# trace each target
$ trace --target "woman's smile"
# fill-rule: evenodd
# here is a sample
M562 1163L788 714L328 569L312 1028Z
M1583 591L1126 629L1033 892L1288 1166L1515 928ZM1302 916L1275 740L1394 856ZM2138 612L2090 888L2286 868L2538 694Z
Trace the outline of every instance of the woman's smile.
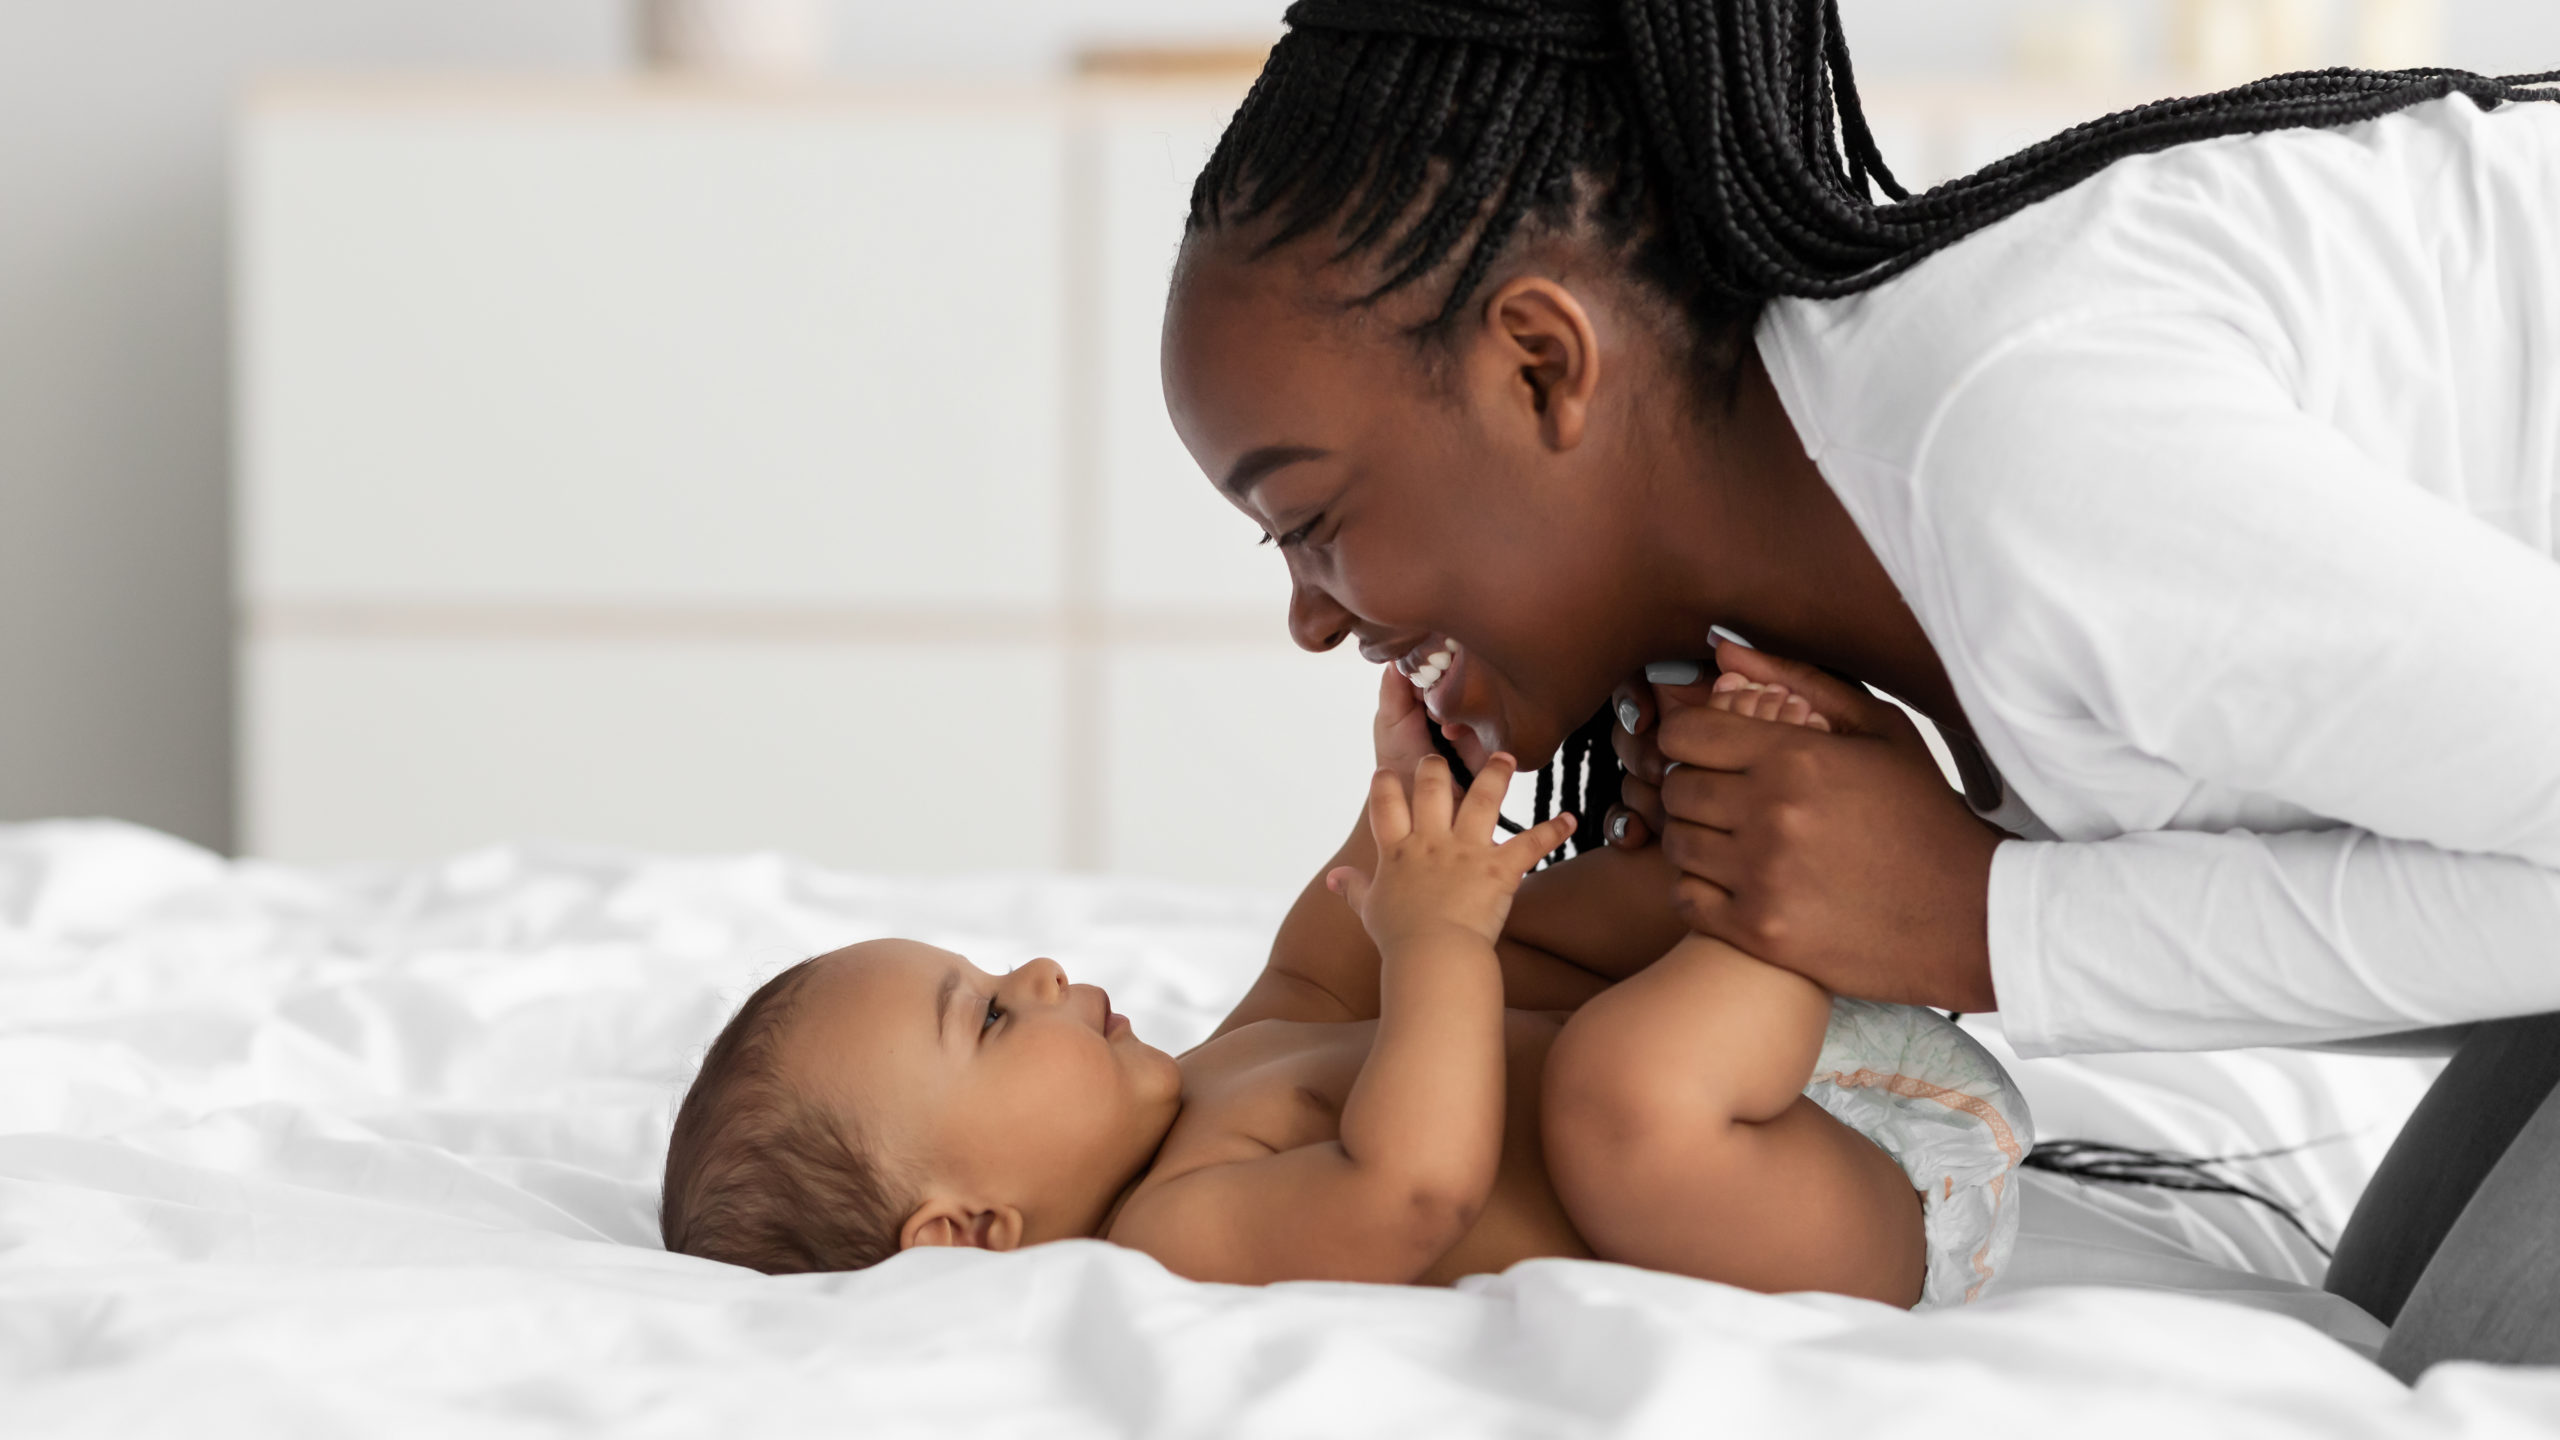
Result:
M1462 687L1449 682L1463 663L1463 649L1455 639L1434 635L1421 642L1393 662L1421 694L1436 721L1447 718L1440 708L1433 708L1434 696L1440 697L1440 705L1445 706L1448 698L1461 692Z
M1426 709L1436 723L1448 723L1456 719L1456 705L1466 694L1464 680L1468 666L1467 653L1453 641L1446 648L1434 654L1432 667L1416 678Z

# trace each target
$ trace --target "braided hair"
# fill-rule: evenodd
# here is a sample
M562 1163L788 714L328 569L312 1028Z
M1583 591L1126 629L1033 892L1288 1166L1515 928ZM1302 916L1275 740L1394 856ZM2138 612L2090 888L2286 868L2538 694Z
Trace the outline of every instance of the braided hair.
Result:
M2121 158L2208 138L2289 128L2344 126L2459 93L2481 107L2560 99L2560 72L2495 78L2441 67L2378 72L2339 68L2279 75L2209 95L2164 100L2092 121L1917 196L1897 182L1878 149L1861 106L1835 0L1296 0L1285 14L1289 27L1194 185L1188 230L1265 223L1264 253L1321 231L1338 241L1337 259L1372 256L1378 278L1363 304L1428 281L1446 285L1417 339L1449 336L1512 239L1544 229L1593 237L1688 320L1688 363L1707 393L1733 394L1743 348L1762 307L1774 297L1836 298L1872 288L1958 240L2084 180ZM1575 845L1600 842L1600 819L1618 796L1604 712L1567 741L1562 789L1581 822ZM1540 819L1558 788L1552 776L1540 780Z

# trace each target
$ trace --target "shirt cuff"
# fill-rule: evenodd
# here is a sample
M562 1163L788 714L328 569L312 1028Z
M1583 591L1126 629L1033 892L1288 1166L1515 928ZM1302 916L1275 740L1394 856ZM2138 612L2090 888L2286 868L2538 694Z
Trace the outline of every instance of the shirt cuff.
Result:
M1988 891L1988 945L1994 993L2004 1033L2016 1053L2030 1058L2063 1053L2051 1007L2051 989L2039 970L2038 893L2045 859L2058 843L2011 839L2000 843L1994 853Z

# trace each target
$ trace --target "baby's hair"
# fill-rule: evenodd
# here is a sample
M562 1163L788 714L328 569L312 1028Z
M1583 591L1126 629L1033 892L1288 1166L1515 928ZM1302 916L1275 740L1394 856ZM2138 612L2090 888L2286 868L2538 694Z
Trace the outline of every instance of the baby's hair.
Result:
M2276 76L2211 95L2159 101L2088 123L1915 197L1896 181L1871 137L1834 0L1296 0L1282 37L1193 187L1188 232L1268 221L1263 253L1320 232L1336 239L1335 261L1372 254L1380 276L1361 304L1452 272L1435 315L1414 330L1416 340L1447 339L1511 241L1524 233L1587 233L1688 321L1679 343L1702 394L1735 397L1750 326L1773 297L1841 297L1873 287L1972 233L2096 174L2117 159L2211 137L2363 121L2459 92L2486 110L2509 101L2560 100L2560 72L2494 78L2452 69L2325 70ZM1577 730L1560 756L1565 808L1578 816L1574 850L1597 845L1618 785L1605 710ZM1546 818L1557 782L1541 774L1537 819Z
M794 1092L778 1072L780 1041L813 969L814 959L786 968L751 994L710 1046L672 1126L658 1219L666 1249L777 1274L856 1270L877 1263L898 1251L898 1228L911 1207L845 1121Z

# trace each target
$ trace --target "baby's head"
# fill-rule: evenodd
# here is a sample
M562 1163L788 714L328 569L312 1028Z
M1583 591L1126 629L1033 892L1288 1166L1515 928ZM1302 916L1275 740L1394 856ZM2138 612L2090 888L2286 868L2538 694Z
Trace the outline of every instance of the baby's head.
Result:
M1002 1249L1095 1232L1122 1190L1146 1167L1179 1110L1181 1075L1170 1056L1138 1041L1098 987L1069 984L1057 962L1043 958L996 977L958 955L908 940L879 940L849 947L783 971L750 996L711 1046L673 1124L661 1203L661 1232L668 1249L780 1273L860 1269L912 1244L966 1245Z

